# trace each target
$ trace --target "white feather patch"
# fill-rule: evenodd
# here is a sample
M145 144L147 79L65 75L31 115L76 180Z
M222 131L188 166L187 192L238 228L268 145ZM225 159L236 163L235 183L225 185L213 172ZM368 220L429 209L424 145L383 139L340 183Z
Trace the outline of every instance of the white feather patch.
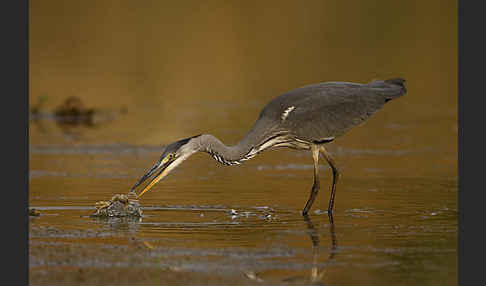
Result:
M290 106L292 107L289 107L283 112L281 116L281 120L283 121L289 116L290 112L292 112L295 108L295 106Z

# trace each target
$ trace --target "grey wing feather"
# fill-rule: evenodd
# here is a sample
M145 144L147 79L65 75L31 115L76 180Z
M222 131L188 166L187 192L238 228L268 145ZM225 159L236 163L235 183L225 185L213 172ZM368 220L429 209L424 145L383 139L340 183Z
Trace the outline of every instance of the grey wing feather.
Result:
M260 114L260 119L267 121L279 122L278 129L284 131L288 131L298 138L309 142L338 137L343 134L352 127L361 123L371 116L389 100L404 94L406 90L402 79L394 79L385 81L373 81L368 84L363 84L340 82L330 82L306 86L286 93L276 98L267 105ZM291 106L295 107L288 112Z

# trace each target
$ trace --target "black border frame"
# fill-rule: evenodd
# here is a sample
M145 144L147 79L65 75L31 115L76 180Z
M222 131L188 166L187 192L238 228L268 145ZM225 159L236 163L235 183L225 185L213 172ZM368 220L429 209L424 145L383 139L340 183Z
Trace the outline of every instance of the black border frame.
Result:
M1 14L0 16L2 61L1 60L3 105L2 114L3 129L2 143L8 143L3 149L2 155L3 170L1 178L4 185L4 198L7 202L8 211L4 209L3 225L3 250L2 255L7 265L2 272L4 284L28 285L29 281L28 240L29 221L28 212L28 195L29 191L28 168L29 164L28 115L29 69L29 0L3 1L0 7Z

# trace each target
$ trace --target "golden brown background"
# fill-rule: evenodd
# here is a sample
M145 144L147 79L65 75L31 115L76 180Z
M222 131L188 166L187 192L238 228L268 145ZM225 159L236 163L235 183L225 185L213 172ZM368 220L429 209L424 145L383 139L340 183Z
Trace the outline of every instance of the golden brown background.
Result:
M203 132L214 133L231 143L241 138L254 121L263 105L272 98L286 91L308 84L325 81L347 81L366 82L373 79L400 76L406 78L409 92L400 104L390 105L377 115L381 120L394 119L420 120L424 130L416 133L432 144L439 134L449 133L447 140L455 143L457 134L438 127L433 118L446 116L451 122L457 121L457 1L179 1L52 1L30 1L30 103L43 94L48 97L45 107L50 108L60 104L69 95L79 96L87 105L103 108L128 108L129 119L120 121L102 132L107 140L145 144L157 144ZM371 122L365 133L376 133ZM37 140L37 134L31 129L31 142Z

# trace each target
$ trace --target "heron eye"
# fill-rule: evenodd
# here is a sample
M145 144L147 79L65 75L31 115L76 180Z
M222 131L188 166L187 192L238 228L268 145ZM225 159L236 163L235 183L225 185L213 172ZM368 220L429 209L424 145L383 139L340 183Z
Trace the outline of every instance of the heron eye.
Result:
M168 156L169 159L173 159L174 157L174 153L170 153Z

